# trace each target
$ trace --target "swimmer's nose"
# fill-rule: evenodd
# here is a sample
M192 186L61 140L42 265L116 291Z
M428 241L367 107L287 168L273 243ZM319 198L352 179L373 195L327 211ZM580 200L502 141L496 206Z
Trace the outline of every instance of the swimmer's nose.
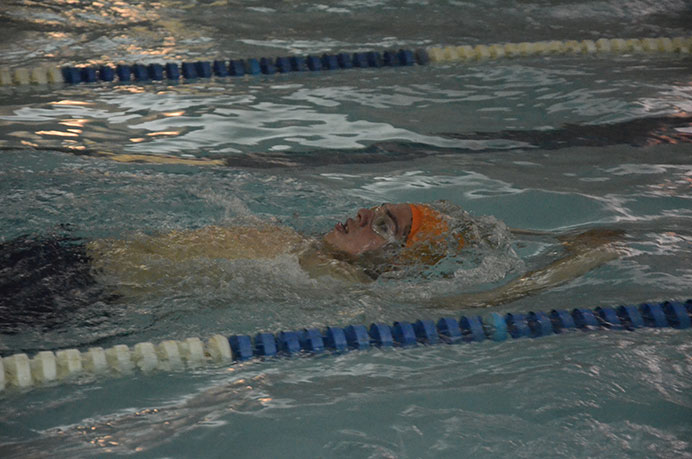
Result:
M373 215L373 211L370 209L363 208L358 211L357 215L358 221L358 225L362 227L368 225L369 223L372 219Z

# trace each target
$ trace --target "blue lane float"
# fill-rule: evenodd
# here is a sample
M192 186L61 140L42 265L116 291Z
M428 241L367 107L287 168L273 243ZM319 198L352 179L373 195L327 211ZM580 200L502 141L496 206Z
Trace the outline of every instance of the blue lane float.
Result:
M274 333L261 332L254 335L213 336L204 343L199 338L189 338L182 341L167 340L155 345L146 341L130 347L121 344L105 350L99 347L91 347L86 350L68 349L40 352L31 358L25 354L16 354L0 359L0 392L7 386L23 389L69 379L84 373L121 375L130 373L137 368L144 372L198 367L210 361L222 364L260 359L346 353L355 350L365 351L371 348L409 348L426 345L469 343L515 339L533 339L549 336L559 336L570 332L596 330L634 330L644 328L663 328L690 329L692 321L692 299L684 302L670 301L629 306L566 309L554 309L549 312L508 313L503 315L493 312L483 317L476 315L463 315L459 317L442 317L437 320L397 321L393 323L354 324L343 327L310 328Z
M272 75L276 73L332 71L345 69L379 67L397 67L419 65L426 65L430 60L425 49L410 50L401 49L382 52L375 51L354 53L346 53L300 56L250 58L242 60L221 60L158 64L119 64L115 66L103 65L96 67L74 67L66 66L62 68L62 76L65 83L69 84L90 83L98 81L139 82L168 80L177 82L181 77L186 80L207 79L212 77L238 77L246 75Z
M570 311L555 309L549 312L508 313L503 316L493 312L487 317L478 316L444 317L435 322L431 320L419 320L414 323L398 321L392 324L374 323L367 327L363 325L350 325L344 328L328 327L321 335L316 328L299 332L282 332L276 335L260 334L254 339L259 341L255 357L266 357L264 341L273 337L279 351L270 356L282 355L308 354L326 351L338 352L375 347L409 347L424 344L493 341L503 341L510 337L514 339L535 338L557 335L573 330L634 330L641 327L690 329L692 321L692 299L684 303L671 301L656 304L646 303L639 306L599 307L594 309L576 308ZM233 335L229 339L233 360L248 360L247 352L237 343L248 343L251 337L244 335ZM285 341L290 338L293 343L290 350L285 350ZM314 345L317 335L321 338L319 348ZM305 336L309 332L310 340L297 336Z

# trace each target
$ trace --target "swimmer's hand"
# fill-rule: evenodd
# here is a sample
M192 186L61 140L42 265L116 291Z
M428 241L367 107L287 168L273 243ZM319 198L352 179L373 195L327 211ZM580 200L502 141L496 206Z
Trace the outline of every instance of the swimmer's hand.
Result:
M608 262L620 257L622 250L618 243L624 237L624 232L617 230L595 229L575 235L562 235L558 237L568 252L566 256L554 262L543 268L529 272L505 285L489 291L433 299L429 301L429 307L451 309L461 309L479 307L489 307L514 301L526 296L566 283Z

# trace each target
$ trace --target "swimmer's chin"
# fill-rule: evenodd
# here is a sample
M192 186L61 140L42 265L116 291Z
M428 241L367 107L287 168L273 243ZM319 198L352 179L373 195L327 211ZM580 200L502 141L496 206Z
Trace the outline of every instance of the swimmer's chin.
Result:
M358 264L356 258L349 254L338 250L321 241L312 244L299 254L299 262L302 268L313 278L317 278L326 276L351 283L369 283L375 280L377 277L370 274L362 267Z
M379 260L383 262L394 260L400 248L397 244L392 244L378 245L374 247L366 247L357 253L350 252L339 247L328 239L329 233L320 240L319 249L326 255L338 260L354 264L360 264L364 263L369 264L374 260Z
M357 262L359 255L355 255L348 252L336 246L336 245L329 241L328 236L331 233L327 233L314 247L315 249L319 251L324 255L330 258L337 260L342 261L353 264Z

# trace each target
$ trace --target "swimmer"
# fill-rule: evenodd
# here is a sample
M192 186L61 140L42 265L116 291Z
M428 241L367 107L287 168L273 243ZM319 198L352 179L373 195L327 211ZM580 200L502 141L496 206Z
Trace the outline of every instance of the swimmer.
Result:
M103 296L106 282L114 287L111 298L135 295L177 276L189 276L187 261L205 259L250 260L273 259L285 255L297 257L300 266L311 278L318 279L327 276L351 283L371 283L383 278L402 276L435 266L447 257L462 257L480 243L482 238L471 216L451 203L440 202L431 204L385 204L371 208L362 208L353 216L335 224L329 232L319 237L306 236L289 227L267 223L233 226L210 226L193 230L180 230L158 235L121 239L100 239L84 244L69 240L47 240L18 239L0 244L0 312L11 313L27 308L45 312L57 304L70 304L81 301L87 302L87 295L69 296L84 291ZM543 268L529 272L502 286L485 292L438 297L423 300L426 306L449 309L491 306L508 302L565 283L619 256L618 241L622 235L619 231L591 230L574 236L512 230L516 234L556 238L565 247L565 256ZM230 274L203 272L205 276ZM376 295L377 289L368 289L369 294ZM498 227L506 229L499 221Z
M380 269L396 269L413 263L435 264L451 252L463 255L463 250L469 237L463 230L453 231L451 217L426 204L385 204L376 208L359 210L356 216L336 225L323 239L328 249L344 255L372 277L373 270L364 270L373 263L362 263L369 258L381 259ZM503 286L484 292L433 298L428 301L429 306L450 309L492 306L509 302L563 284L584 274L599 266L619 257L621 249L615 244L624 236L621 231L602 229L593 229L574 236L562 235L557 237L568 253L544 268L529 272ZM517 235L546 236L550 233L514 229L510 231Z

